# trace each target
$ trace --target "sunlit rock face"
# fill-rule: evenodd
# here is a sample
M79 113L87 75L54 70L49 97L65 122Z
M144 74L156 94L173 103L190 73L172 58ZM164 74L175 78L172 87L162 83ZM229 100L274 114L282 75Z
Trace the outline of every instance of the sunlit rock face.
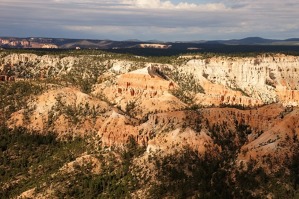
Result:
M275 102L279 102L285 105L298 105L299 99L299 58L294 56L279 55L265 55L253 58L243 58L215 57L207 59L195 59L188 61L185 65L181 67L181 71L184 72L193 73L202 83L208 98L202 101L206 104L213 103L217 105L218 103L231 104L236 104L245 105L245 106L266 104ZM199 96L199 100L203 97Z

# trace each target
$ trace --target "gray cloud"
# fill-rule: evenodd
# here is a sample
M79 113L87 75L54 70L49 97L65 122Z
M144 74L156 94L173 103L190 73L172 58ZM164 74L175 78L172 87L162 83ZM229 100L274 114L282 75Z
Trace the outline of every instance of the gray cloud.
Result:
M259 36L271 38L277 38L298 37L299 21L296 20L299 16L297 12L299 5L290 0L281 1L275 0L258 0L224 0L213 3L198 4L181 2L176 4L170 1L128 0L55 0L45 2L41 0L1 0L0 5L0 35L25 36L72 37L79 38L114 39L119 40L135 38L142 39L183 40L218 39L240 38L248 36Z

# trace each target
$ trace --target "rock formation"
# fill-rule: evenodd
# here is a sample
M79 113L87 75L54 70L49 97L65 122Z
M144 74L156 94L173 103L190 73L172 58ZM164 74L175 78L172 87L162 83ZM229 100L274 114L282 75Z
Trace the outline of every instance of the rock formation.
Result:
M137 155L132 160L119 164L117 169L124 168L129 161L132 168L143 175L139 180L149 187L151 183L156 183L161 168L172 169L172 174L178 172L170 160L183 167L181 175L186 171L188 178L193 176L189 171L196 168L191 161L200 161L200 166L213 162L203 171L211 174L209 181L205 183L215 188L219 177L225 178L224 182L233 184L242 178L242 172L254 172L261 168L269 175L277 172L283 167L287 176L291 173L289 165L297 149L299 132L299 57L279 54L250 57L228 57L218 56L207 58L199 56L186 57L182 56L172 60L170 64L155 63L141 57L125 58L108 54L86 55L44 55L11 53L0 57L0 87L2 94L0 118L9 129L25 128L31 133L42 135L52 132L61 140L74 140L79 137L86 139L103 153L121 153L112 157L114 163L119 163L121 158L133 157L127 150L131 141ZM81 154L62 167L56 175L67 175L89 166L92 174L101 176L102 169L111 169L104 168L106 157L98 157L94 154ZM146 198L147 190L142 188L135 193L137 198ZM31 189L20 196L32 195L37 189ZM40 90L36 91L28 89L39 85ZM148 174L152 175L148 181L143 177ZM123 171L115 176L126 175ZM157 182L163 184L164 177ZM59 190L59 182L54 185ZM139 155L139 148L143 149ZM218 167L213 167L214 162Z

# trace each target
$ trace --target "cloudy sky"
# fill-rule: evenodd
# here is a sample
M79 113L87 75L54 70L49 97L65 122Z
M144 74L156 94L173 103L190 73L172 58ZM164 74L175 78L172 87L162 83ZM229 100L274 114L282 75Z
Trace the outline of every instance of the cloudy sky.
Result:
M299 37L299 4L298 0L189 0L0 0L0 36L34 37L79 38L123 40L131 39L150 40L154 39L168 41L181 41L241 38L252 36L281 39L286 38Z

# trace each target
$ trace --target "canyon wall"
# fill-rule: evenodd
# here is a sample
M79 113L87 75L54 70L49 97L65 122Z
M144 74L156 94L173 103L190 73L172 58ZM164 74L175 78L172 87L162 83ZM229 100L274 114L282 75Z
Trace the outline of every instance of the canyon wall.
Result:
M299 58L294 56L289 56L278 54L276 55L266 55L255 57L238 58L236 57L214 57L206 59L200 59L200 58L189 60L186 64L179 67L180 72L190 73L194 75L205 89L207 96L218 102L228 104L233 104L237 97L239 101L234 104L247 105L258 105L279 102L285 105L293 105L297 106L299 102Z
M270 55L264 55L256 57L222 57L222 56L207 58L196 57L193 59L188 59L183 64L169 65L146 63L137 61L133 61L109 59L100 59L104 56L98 56L98 60L91 56L65 56L47 55L39 56L35 54L21 54L13 53L1 58L0 63L1 81L10 80L14 80L14 78L38 78L55 77L69 73L80 68L82 75L87 78L95 73L92 71L87 71L87 65L96 67L107 68L111 74L118 75L112 85L115 93L127 93L132 96L143 94L151 96L160 95L173 89L180 83L174 79L162 77L164 69L175 71L181 74L188 74L195 78L196 82L203 87L205 93L196 93L195 102L200 105L206 106L235 105L247 106L251 107L278 102L288 106L298 106L299 102L299 58L295 56L288 56L280 54ZM150 72L152 66L159 68L160 74ZM178 60L187 59L179 56ZM9 79L10 75L14 77Z

